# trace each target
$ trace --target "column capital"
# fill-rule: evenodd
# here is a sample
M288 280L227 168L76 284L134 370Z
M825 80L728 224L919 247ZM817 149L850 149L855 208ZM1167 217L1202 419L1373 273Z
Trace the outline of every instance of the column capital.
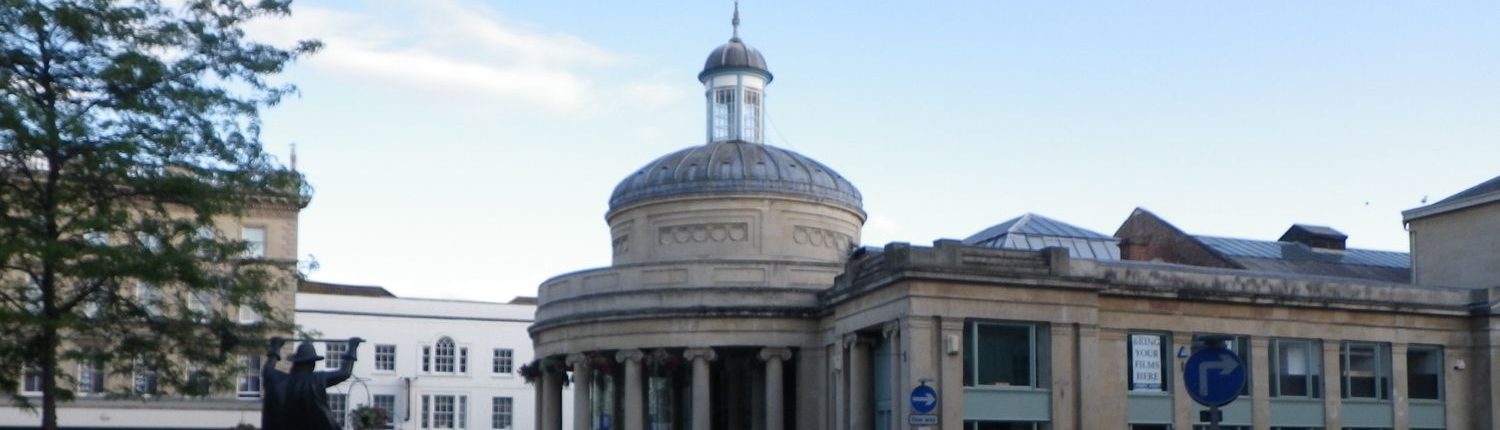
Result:
M784 347L767 347L761 349L758 354L759 359L762 361L769 361L773 359L780 361L785 361L792 358L792 352L790 348Z
M891 338L900 333L900 320L896 320L888 322L882 326L882 336L885 338Z
M844 334L842 340L842 344L846 347L855 347L853 346L867 347L874 344L873 340L867 337L854 333Z
M644 357L644 353L638 349L632 349L628 350L618 350L615 355L616 361L622 362L633 361L638 363L642 361Z
M714 349L706 347L701 348L690 348L683 351L683 358L690 360L695 360L702 359L708 361L714 361L717 359L717 355Z
M580 367L587 367L590 363L590 355L583 353L574 353L566 356L565 363L576 370Z

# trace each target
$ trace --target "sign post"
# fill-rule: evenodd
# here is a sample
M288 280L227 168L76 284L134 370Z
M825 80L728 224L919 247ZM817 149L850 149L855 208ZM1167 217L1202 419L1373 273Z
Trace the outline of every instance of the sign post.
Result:
M1243 361L1232 351L1223 347L1223 338L1208 340L1209 346L1192 354L1184 365L1183 381L1190 397L1197 402L1210 408L1207 415L1210 430L1218 430L1222 415L1219 407L1233 402L1239 395L1245 383L1246 370Z
M939 424L938 416L932 413L936 410L938 403L938 396L934 388L927 385L925 381L918 386L914 387L910 395L910 401L912 413L909 417L909 424L913 426L935 426Z

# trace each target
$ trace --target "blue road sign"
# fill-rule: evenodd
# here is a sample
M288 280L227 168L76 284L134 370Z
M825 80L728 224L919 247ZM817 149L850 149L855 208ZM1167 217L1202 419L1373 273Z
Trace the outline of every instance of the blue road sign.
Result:
M1246 369L1244 363L1233 351L1220 347L1200 349L1189 357L1184 367L1183 381L1190 397L1199 403L1210 407L1223 405L1233 402L1238 396L1246 382Z
M931 387L924 384L913 389L910 396L910 400L913 412L919 414L928 414L935 410L938 403L938 397L935 390Z

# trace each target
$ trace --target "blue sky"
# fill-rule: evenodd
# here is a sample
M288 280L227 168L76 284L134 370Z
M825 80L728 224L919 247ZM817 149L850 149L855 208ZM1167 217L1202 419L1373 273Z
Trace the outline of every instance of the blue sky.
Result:
M1350 246L1404 251L1408 246L1399 213L1500 174L1500 1L1024 2L1005 1L849 2L745 1L742 38L765 53L776 79L768 89L769 143L804 153L836 169L861 189L870 218L863 231L865 245L958 238L1022 213L1034 212L1109 234L1138 206L1148 208L1190 233L1275 240L1294 221L1330 225L1350 235ZM703 141L702 92L695 78L708 51L728 39L730 2L299 1L291 19L257 23L251 34L271 42L320 37L328 47L286 73L303 94L266 113L263 142L285 159L289 143L297 142L299 164L318 192L301 217L300 252L321 262L314 279L385 286L400 295L495 300L535 294L537 284L558 273L609 265L609 236L602 215L615 182L656 157Z

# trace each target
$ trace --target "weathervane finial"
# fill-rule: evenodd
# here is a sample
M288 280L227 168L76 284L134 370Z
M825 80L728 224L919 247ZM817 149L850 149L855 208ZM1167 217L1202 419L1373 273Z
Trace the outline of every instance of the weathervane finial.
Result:
M735 41L739 39L738 32L740 21L738 7L738 1L736 0L734 3L734 10L732 22L733 29L733 33L732 37Z

